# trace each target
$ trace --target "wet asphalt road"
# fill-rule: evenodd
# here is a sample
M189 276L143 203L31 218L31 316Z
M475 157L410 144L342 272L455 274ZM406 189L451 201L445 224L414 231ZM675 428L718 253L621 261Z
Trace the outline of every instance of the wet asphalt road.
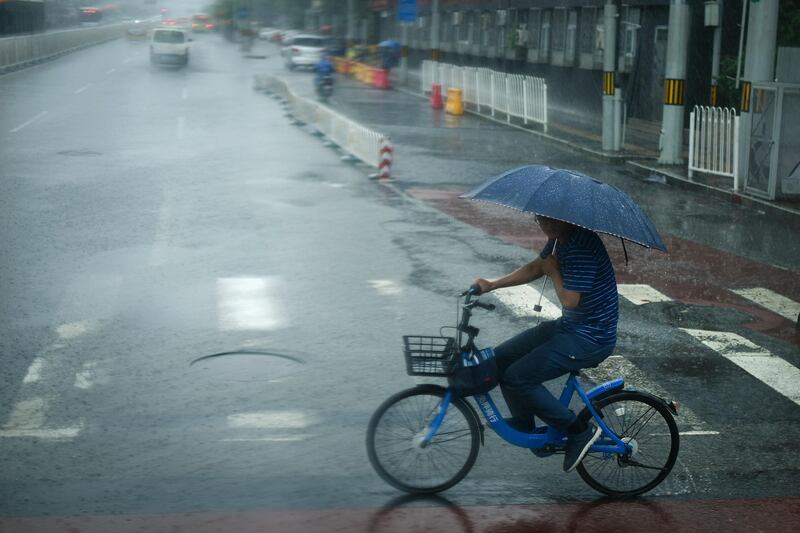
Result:
M341 84L332 105L391 135L396 144L396 183L368 182L365 168L343 165L337 154L300 129L290 127L276 102L252 90L253 73L284 74L301 92L310 85L310 73L285 73L270 46L267 59L247 59L214 34L198 38L188 69L152 69L143 43L117 41L0 78L0 277L2 284L0 339L0 515L10 517L84 516L75 523L86 530L110 530L107 515L136 515L149 530L184 523L192 512L205 524L237 519L289 529L346 530L388 520L382 508L399 495L376 476L366 460L363 431L372 412L386 396L415 382L405 374L399 342L403 333L430 333L453 321L456 294L477 275L498 276L531 256L528 248L542 242L529 223L497 210L466 205L454 196L487 176L521 162L540 161L590 172L627 190L641 202L666 237L671 256L630 249L631 265L618 267L621 282L652 284L673 299L637 307L623 301L619 353L634 365L642 388L650 384L681 400L693 415L681 428L702 433L685 437L674 473L647 499L674 520L689 513L696 500L771 498L779 510L795 502L798 465L793 449L800 434L800 407L676 328L731 330L799 367L798 340L791 322L730 295L729 288L770 287L799 302L797 238L798 219L640 180L630 172L475 118L435 115L416 97ZM595 508L550 505L598 498L576 475L563 475L558 459L538 460L490 435L470 476L443 496L455 504L453 531L515 525L475 505L517 504L565 520ZM498 342L532 322L500 306L499 313L477 316L485 345ZM67 529L69 522L5 522L11 528ZM716 518L749 507L723 502L704 511ZM519 525L537 524L516 507ZM224 352L238 353L195 362L198 357ZM387 511L406 526L413 517ZM633 525L646 519L629 508Z

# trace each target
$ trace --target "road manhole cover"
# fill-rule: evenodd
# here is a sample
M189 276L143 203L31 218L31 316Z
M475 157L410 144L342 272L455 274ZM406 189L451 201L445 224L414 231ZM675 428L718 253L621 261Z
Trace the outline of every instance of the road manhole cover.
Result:
M302 358L293 353L274 351L262 351L240 350L207 355L196 359L189 364L193 370L200 372L210 378L221 381L232 381L247 382L258 381L267 382L278 381L302 369L305 362Z

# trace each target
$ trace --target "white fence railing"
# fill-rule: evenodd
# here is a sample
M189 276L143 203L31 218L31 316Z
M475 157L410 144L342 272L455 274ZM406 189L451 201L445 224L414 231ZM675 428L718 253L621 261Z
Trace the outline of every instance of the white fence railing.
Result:
M535 122L543 125L543 130L547 131L548 116L547 111L547 83L543 78L503 73L484 68L464 67L431 61L423 61L421 80L423 94L431 92L433 85L437 83L442 85L443 96L447 94L447 89L456 88L461 90L463 101L474 106L477 112L488 111L493 117L498 113L505 115L508 122L514 117L521 119L524 123Z
M17 67L32 62L45 59L83 47L123 36L127 26L123 24L110 25L50 32L30 35L24 35L0 38L0 69Z
M381 152L382 144L388 143L384 135L361 125L318 103L298 95L291 90L284 81L270 76L255 76L255 88L268 91L281 97L286 100L293 116L303 122L312 126L343 150L367 164L377 168L381 167Z
M732 177L734 181L734 189L738 190L738 181L739 119L734 109L702 106L695 106L690 115L688 175L691 179L693 172L703 172Z

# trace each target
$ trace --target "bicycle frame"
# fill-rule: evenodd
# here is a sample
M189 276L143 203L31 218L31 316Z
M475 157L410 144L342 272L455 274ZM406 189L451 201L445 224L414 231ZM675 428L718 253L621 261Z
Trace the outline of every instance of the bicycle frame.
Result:
M525 448L539 449L549 445L563 446L566 440L566 434L552 427L545 427L533 433L528 433L517 430L510 426L500 414L491 396L487 393L475 395L474 400L489 426L504 440L513 445ZM591 400L609 391L622 388L625 380L619 378L606 382L592 389L588 393L583 390L578 381L575 373L571 373L560 396L560 402L567 407L576 392L592 415L595 422L603 431L603 437L592 446L591 451L612 454L626 454L630 447L618 437L605 423L595 410ZM439 410L422 440L423 446L429 443L437 433L442 424L453 398L452 390L448 389L440 405Z
M548 446L562 447L567 439L566 434L552 427L544 427L532 433L519 431L510 426L500 414L489 393L475 395L474 400L492 430L508 443L525 448L538 449ZM629 445L621 440L607 425L597 412L592 404L593 399L604 393L624 387L624 379L618 378L604 383L592 389L587 393L583 389L577 379L578 372L571 372L566 382L559 400L562 405L569 406L573 395L577 393L581 400L588 409L597 425L602 429L603 435L590 449L595 452L614 454L624 454L630 451ZM480 330L469 324L474 306L492 310L494 306L487 306L472 299L473 292L467 291L460 320L457 329L457 342L460 347L459 357L467 357L478 350L474 341ZM453 399L453 392L449 387L439 407L439 411L430 424L426 433L420 436L420 446L428 445L440 428ZM462 346L463 334L468 337Z

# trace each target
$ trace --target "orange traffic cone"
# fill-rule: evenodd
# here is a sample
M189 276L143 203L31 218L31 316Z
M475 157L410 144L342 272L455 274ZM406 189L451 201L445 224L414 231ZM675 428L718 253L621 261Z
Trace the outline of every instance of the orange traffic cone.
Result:
M376 88L383 89L390 89L389 72L387 69L375 69L373 77L373 84Z
M435 83L432 85L431 106L434 109L442 109L443 107L441 84Z

